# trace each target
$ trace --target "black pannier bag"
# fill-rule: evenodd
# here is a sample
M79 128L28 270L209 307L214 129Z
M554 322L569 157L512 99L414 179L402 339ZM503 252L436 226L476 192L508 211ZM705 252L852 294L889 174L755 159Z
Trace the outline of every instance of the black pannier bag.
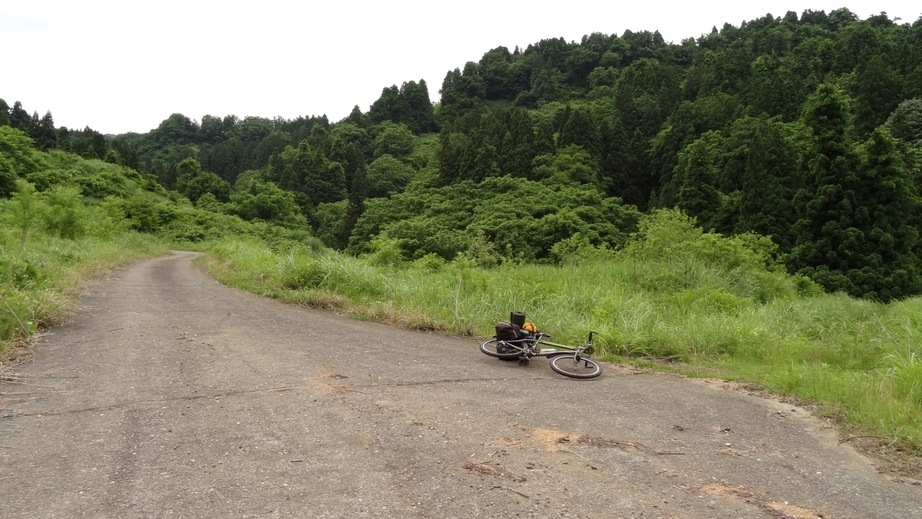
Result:
M525 337L525 333L520 327L513 324L502 322L498 322L495 327L496 333L496 339L504 341L512 341L526 338Z

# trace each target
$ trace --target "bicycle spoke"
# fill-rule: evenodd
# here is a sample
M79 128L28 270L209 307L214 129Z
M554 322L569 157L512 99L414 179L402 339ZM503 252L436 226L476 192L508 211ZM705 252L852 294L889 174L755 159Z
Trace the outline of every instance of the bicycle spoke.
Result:
M551 358L551 366L554 371L565 376L576 378L592 378L598 376L601 372L601 366L593 360L587 357L580 357L576 355L563 355Z

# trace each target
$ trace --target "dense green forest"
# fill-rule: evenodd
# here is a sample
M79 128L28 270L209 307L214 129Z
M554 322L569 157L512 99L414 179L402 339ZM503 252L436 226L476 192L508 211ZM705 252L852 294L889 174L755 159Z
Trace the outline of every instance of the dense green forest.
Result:
M148 134L104 135L93 129L56 128L50 113L41 116L0 100L0 124L27 134L36 150L68 153L117 165L147 191L122 199L120 209L138 231L168 229L171 237L196 242L217 233L209 218L302 231L332 248L395 263L421 260L450 261L462 255L486 267L506 263L558 263L576 249L619 250L637 230L641 215L660 208L679 208L705 229L728 236L751 233L771 238L774 257L790 271L813 279L827 290L884 302L922 293L922 251L919 189L922 182L922 20L902 24L883 13L863 20L845 8L764 17L675 43L666 43L658 32L593 33L574 43L551 38L512 51L500 46L446 74L435 103L424 80L386 88L366 113L358 107L338 123L316 116L293 119L204 115L200 122L174 113ZM40 193L56 186L55 170L36 172L10 162L5 150L0 165L0 197L11 198L22 178ZM104 181L80 184L79 195L100 200L115 194Z

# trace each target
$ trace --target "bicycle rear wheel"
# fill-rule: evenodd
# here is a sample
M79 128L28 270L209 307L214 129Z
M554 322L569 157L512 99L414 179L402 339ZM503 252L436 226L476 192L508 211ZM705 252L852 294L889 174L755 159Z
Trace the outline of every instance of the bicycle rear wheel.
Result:
M480 350L486 355L504 360L516 360L522 355L521 351L510 345L506 342L494 338L483 342L480 346Z
M577 358L575 354L571 355L563 355L555 356L550 359L550 366L556 372L564 376L581 379L587 379L596 377L601 374L601 366L596 362L590 358L584 357Z

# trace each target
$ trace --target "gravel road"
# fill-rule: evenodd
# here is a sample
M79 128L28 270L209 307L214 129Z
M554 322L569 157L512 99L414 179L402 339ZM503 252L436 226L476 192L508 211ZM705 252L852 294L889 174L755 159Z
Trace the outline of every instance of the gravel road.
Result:
M598 518L922 518L922 486L890 480L803 408L726 389L723 384L634 371L605 363L601 378L582 382L554 374L544 358L524 366L483 356L475 339L413 332L278 303L220 285L192 263L193 253L178 252L171 256L133 264L92 283L73 322L54 329L34 350L34 360L5 373L0 386L0 518L226 518L233 517L360 518L575 517Z

